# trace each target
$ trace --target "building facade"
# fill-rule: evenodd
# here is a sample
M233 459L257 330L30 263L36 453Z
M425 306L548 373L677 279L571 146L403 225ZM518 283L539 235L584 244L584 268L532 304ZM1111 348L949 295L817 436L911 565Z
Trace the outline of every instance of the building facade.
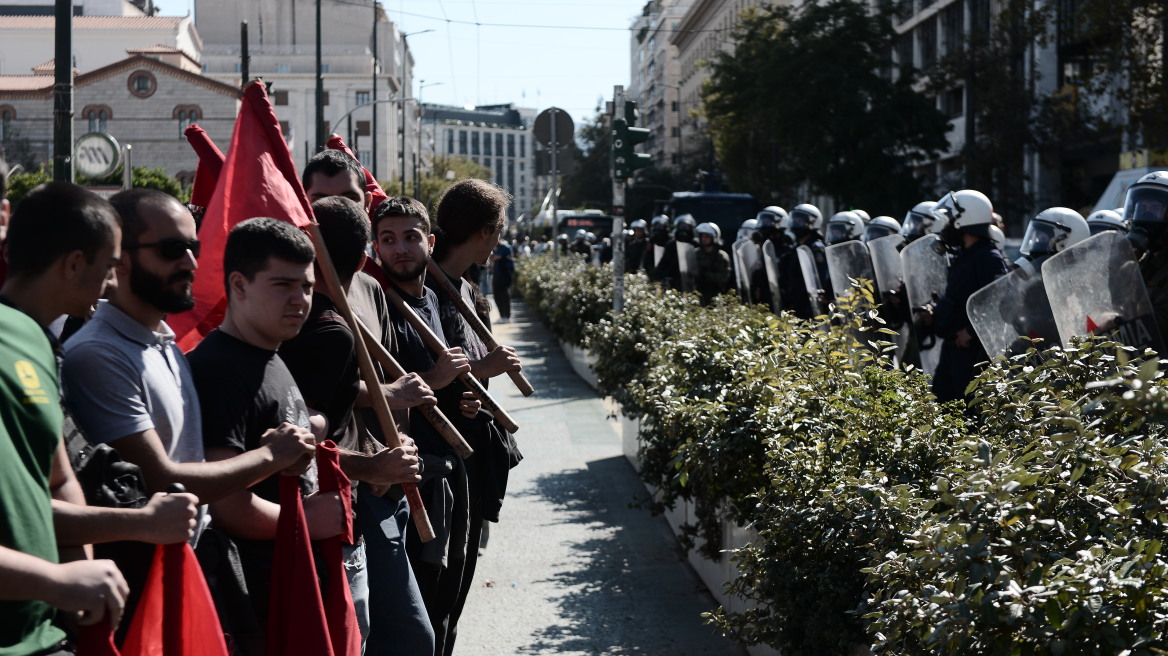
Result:
M683 150L682 125L691 120L689 111L693 106L685 106L681 99L680 73L681 67L677 47L672 40L693 0L652 0L645 5L641 16L636 19L632 27L630 84L626 91L627 98L637 102L639 111L638 126L651 130L650 138L641 147L641 152L652 154L654 167L680 170Z
M535 110L514 108L511 104L480 106L470 109L426 103L423 107L423 141L432 151L426 152L423 161L433 162L433 157L450 156L464 158L491 169L491 180L511 193L515 199L509 210L509 219L514 220L540 200L534 166L534 146L531 128L536 114Z
M180 51L191 61L200 62L202 43L190 17L124 16L82 15L74 17L73 67L81 73L93 71L126 58L127 49L162 46ZM0 75L29 75L36 68L50 64L55 55L54 48L55 18L51 15L7 16L0 18Z
M362 162L379 180L412 183L418 155L418 105L411 92L413 61L406 36L387 17L379 4L371 0L322 0L322 48L325 136L334 131L344 137ZM249 75L270 82L274 106L295 160L302 166L321 144L316 143L316 0L195 0L195 22L203 43L204 74L228 84L241 84L241 22L248 21ZM357 108L375 101L370 107Z

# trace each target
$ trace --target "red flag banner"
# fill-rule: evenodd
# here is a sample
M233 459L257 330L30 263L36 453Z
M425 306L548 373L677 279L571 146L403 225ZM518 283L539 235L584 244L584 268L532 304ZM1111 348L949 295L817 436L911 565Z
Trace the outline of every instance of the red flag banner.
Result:
M299 485L299 478L294 476L280 476L280 511L271 580L266 649L267 656L334 656L330 634L322 601Z
M120 656L119 652L115 645L113 637L113 629L108 617L95 624L78 627L78 633L76 645L76 652L78 656Z
M361 166L365 177L365 191L371 194L371 201L368 210L368 214L372 217L375 210L380 204L388 198L386 193L367 168ZM360 163L358 158L339 135L333 133L326 143L327 148L344 152Z
M189 544L179 543L168 545L158 545L144 592L123 645L122 656L229 656L216 609L198 561Z
M320 492L339 491L344 510L345 528L343 533L320 542L321 553L328 576L328 586L323 595L325 611L335 656L361 656L361 636L344 565L343 545L353 543L352 504L352 489L349 478L341 470L338 448L331 439L317 446L318 477Z
M299 227L306 227L312 220L311 208L263 83L253 82L245 90L230 146L214 193L211 198L199 230L202 252L194 285L195 308L190 311L168 315L167 322L176 334L176 341L185 352L194 348L202 337L220 324L227 308L223 279L223 255L228 233L237 224L253 217L270 217L287 221Z
M190 124L183 133L199 158L191 191L191 204L200 207L207 208L214 193L223 167L225 157L203 129L196 124Z

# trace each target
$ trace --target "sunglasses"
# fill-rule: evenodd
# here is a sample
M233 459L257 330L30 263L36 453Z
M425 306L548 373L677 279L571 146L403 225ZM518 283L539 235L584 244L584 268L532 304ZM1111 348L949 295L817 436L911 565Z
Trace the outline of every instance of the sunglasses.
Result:
M160 256L164 259L172 261L182 259L188 251L198 260L202 246L199 240L186 241L178 238L169 238L154 242L124 245L125 249L157 248Z

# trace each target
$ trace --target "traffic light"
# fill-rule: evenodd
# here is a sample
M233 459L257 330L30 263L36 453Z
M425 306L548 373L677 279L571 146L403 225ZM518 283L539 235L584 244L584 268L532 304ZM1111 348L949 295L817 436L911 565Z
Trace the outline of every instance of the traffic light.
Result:
M647 129L634 127L637 117L636 104L632 101L625 101L624 116L614 117L612 123L612 168L614 180L624 180L630 177L635 170L649 166L652 162L652 155L634 152L634 146L649 139L651 132Z

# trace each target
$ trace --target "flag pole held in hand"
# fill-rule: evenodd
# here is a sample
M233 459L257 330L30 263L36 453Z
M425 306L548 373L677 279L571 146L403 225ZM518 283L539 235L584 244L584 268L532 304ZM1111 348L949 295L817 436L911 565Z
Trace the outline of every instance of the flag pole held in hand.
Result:
M470 306L439 265L433 259L428 262L428 270L432 278L436 281L476 334L481 339L488 350L495 350L500 346L476 312ZM535 390L526 377L519 370L506 372L518 389L525 396L530 396L534 394Z

